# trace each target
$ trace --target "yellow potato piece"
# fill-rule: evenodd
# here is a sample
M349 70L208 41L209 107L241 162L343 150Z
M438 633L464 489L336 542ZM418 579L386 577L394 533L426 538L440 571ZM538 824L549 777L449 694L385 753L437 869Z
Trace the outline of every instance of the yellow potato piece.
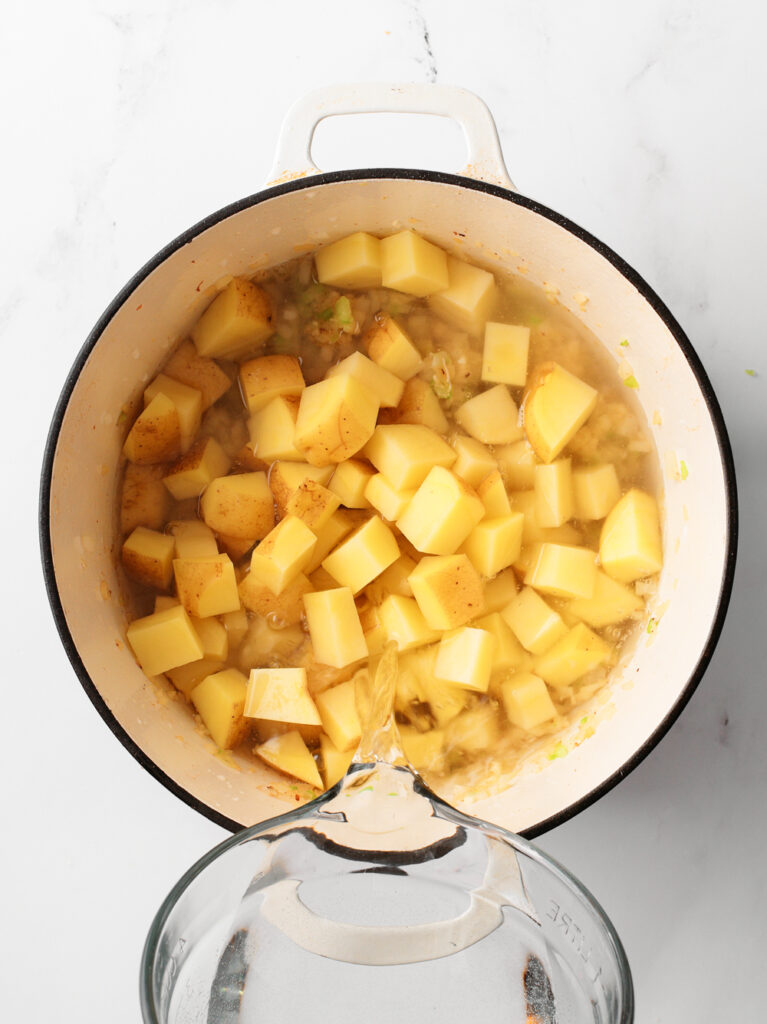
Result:
M440 434L446 434L449 428L449 424L438 399L428 383L419 377L412 377L405 385L401 399L397 407L395 419L396 423L422 425L431 429Z
M524 407L524 424L527 437L539 458L548 463L552 461L572 439L594 410L599 392L554 362L549 362L539 367L525 398Z
M364 340L369 358L384 369L392 373L404 381L408 381L421 369L422 361L420 353L407 335L388 314L382 313L376 317L377 322L366 334Z
M467 753L476 753L491 749L499 738L500 725L494 704L487 704L478 706L465 711L450 722L445 731L445 747L456 747Z
M355 528L355 521L349 513L342 509L337 509L331 516L326 524L316 530L317 542L313 555L306 569L307 575L315 572L327 555L337 546L339 542Z
M213 479L227 474L231 465L231 460L215 439L211 437L204 437L197 440L184 455L170 466L163 480L164 485L177 501L198 497Z
M203 657L216 661L224 662L228 655L228 635L226 629L216 616L204 618L193 618L192 622L203 648Z
M437 630L452 629L465 624L485 611L482 580L465 554L434 556L422 558L408 579L419 607L430 627Z
M430 297L429 304L436 313L447 321L474 335L480 335L492 311L498 296L493 273L448 255L448 287Z
M396 539L391 531L378 516L373 516L341 542L322 562L322 567L335 578L342 587L348 587L355 595L399 558L400 552Z
M180 604L176 606L132 621L127 628L127 639L143 671L150 676L158 675L176 667L202 658L203 652L202 644L185 609Z
M619 623L642 612L644 608L644 601L634 593L632 589L608 576L604 572L597 570L593 594L590 598L575 599L568 602L567 607L568 611L593 628L598 628Z
M245 717L295 724L320 725L320 717L315 704L308 690L306 668L259 668L251 670L248 683L244 711Z
M167 520L170 510L170 497L161 480L165 469L160 465L138 465L128 462L125 467L120 499L120 529L123 534L129 534L137 526L158 530L162 528Z
M233 564L227 555L223 554L213 557L191 558L177 558L172 562L178 596L181 603L189 614L201 618L237 610L240 606Z
M166 591L170 586L172 575L172 563L175 545L172 536L138 526L123 543L121 554L123 567L129 576L141 584Z
M477 494L484 506L486 517L491 518L496 518L510 515L512 510L510 501L499 470L494 469L476 486Z
M515 512L509 515L491 519L485 518L476 525L461 547L461 551L467 555L481 576L489 578L511 565L518 556L521 549L523 522L523 514Z
M199 429L202 409L202 396L200 391L183 384L163 374L159 374L144 391L144 399L145 407L149 406L158 394L162 394L174 404L179 417L180 441L181 453L186 452L190 448Z
M335 466L317 467L305 462L296 463L292 462L277 462L270 467L268 482L278 510L282 516L286 513L289 500L305 480L312 480L326 487L334 471Z
M524 438L511 444L497 447L494 452L500 471L508 488L513 491L523 491L532 490L534 486L534 470L537 463L535 452L527 440Z
M245 637L248 631L248 618L246 610L242 608L235 611L227 613L221 616L221 620L227 632L230 650L238 647Z
M397 521L397 526L405 537L421 552L446 555L454 554L484 515L484 506L474 491L449 470L435 465L418 489L402 515Z
M274 507L272 493L268 484L266 474L262 472L254 472L215 478L207 487L202 497L200 507L204 522L214 531L239 539L259 539L265 537L274 526Z
M449 284L447 257L444 251L410 230L405 230L381 240L382 283L383 287L422 297L447 288Z
M527 663L528 656L501 614L497 611L474 620L471 625L489 633L495 641L492 663L493 672L519 667Z
M399 726L399 732L403 750L413 768L420 770L436 769L439 765L442 754L444 739L444 732L439 729L433 729L423 733L411 726Z
M299 405L299 399L292 397L278 396L252 415L248 422L250 445L255 457L268 464L279 460L300 462L304 461L303 453L296 445L296 427Z
M306 478L291 495L286 504L286 515L294 515L304 522L313 532L318 533L328 522L340 504L338 496L314 480Z
M567 628L561 617L530 587L524 587L501 612L503 618L523 647L533 654L542 654L566 634Z
M220 749L231 749L242 739L246 728L243 713L247 684L245 676L235 668L229 668L208 676L192 690L191 700L214 741Z
M269 765L288 775L298 779L318 789L322 789L322 783L316 763L298 730L293 730L289 732L276 735L254 748L254 752Z
M540 677L527 672L515 673L515 675L501 686L502 702L508 718L512 724L527 731L535 728L550 720L556 716L556 710L546 685Z
M434 678L480 692L486 692L489 685L495 647L495 640L492 634L482 629L473 627L463 627L443 637L439 645L434 670Z
M503 610L515 597L519 589L515 574L512 569L504 569L495 578L485 582L484 591L484 609L488 614L494 612Z
M305 574L300 573L277 595L254 574L249 573L239 582L238 593L243 605L249 610L281 626L295 625L300 622L304 612L304 598L315 590Z
M317 695L316 702L325 732L329 737L339 752L346 752L356 747L361 737L362 728L357 709L355 691L355 683L352 678Z
M344 777L352 761L354 750L340 751L326 733L321 733L320 738L320 746L322 765L322 773L326 791L330 789Z
M328 489L335 494L341 504L347 508L363 509L371 506L365 494L366 489L369 482L375 474L375 470L364 461L353 459L348 459L339 464L335 470L328 484Z
M304 606L308 628L316 660L320 663L338 668L342 668L367 657L368 652L352 592L348 587L304 594ZM326 728L330 736L336 742L332 732Z
M432 468L436 466L447 468L453 465L457 457L456 452L434 431L422 425L408 424L390 424L377 426L363 454L391 483L398 490L415 489L422 483Z
M404 597L413 597L412 590L409 581L409 577L417 565L417 561L408 555L403 554L390 566L365 588L365 592L375 604L381 604L388 595L398 595Z
M456 421L466 432L479 441L486 444L503 445L517 441L522 435L522 429L518 422L518 409L505 385L497 385L488 390L480 393L460 406L455 414Z
M612 648L584 624L580 623L572 628L569 632L543 654L537 657L534 663L534 672L552 686L556 688L567 687L592 670L608 663L612 656Z
M452 443L457 457L451 468L453 473L475 489L490 473L497 469L497 463L493 455L485 445L473 438L459 435L455 437Z
M378 620L384 635L385 643L393 641L400 652L431 644L439 639L440 632L429 627L417 603L412 597L391 594L381 602L377 610Z
M606 518L601 531L599 552L602 566L605 572L618 581L626 583L659 572L663 564L661 537L657 503L652 496L638 489L632 489L623 496Z
M572 523L566 523L559 527L546 528L539 525L537 517L537 503L535 491L520 491L513 494L513 509L523 514L524 522L522 542L524 547L543 542L570 544L577 545L582 539L581 534Z
M212 658L201 658L201 659L167 670L165 674L171 681L176 689L182 693L189 698L193 689L197 686L207 677L224 669L224 663L220 659Z
M579 597L588 598L593 595L596 576L596 553L588 548L550 543L542 543L539 548L537 555L525 577L525 583L540 591L554 596L569 598Z
M357 379L346 374L341 374L306 388L302 393L296 426L295 442L297 447L302 450L307 461L315 466L326 466L351 457L369 441L374 431L379 407L378 400L374 393Z
M250 573L269 588L275 595L281 594L285 589L307 566L314 551L317 541L316 536L308 526L296 517L288 515L261 541L251 556Z
M374 236L364 232L356 232L318 250L314 256L317 278L320 283L340 288L376 288L381 286L381 263L380 240Z
M213 300L190 333L199 355L227 359L238 359L259 347L273 332L271 303L265 291L246 279L234 278Z
M383 474L377 473L368 478L363 495L365 500L385 519L391 521L396 521L404 512L415 493L415 489L405 490L397 490Z
M574 517L583 520L598 520L604 518L620 500L620 486L614 464L605 464L575 469L572 475L574 506Z
M147 466L177 458L181 451L181 432L179 415L174 403L162 393L158 393L147 405L134 422L123 445L123 452L129 461L138 465Z
M483 381L521 387L525 385L527 377L527 368L530 334L530 329L524 326L490 322L485 325L482 371L481 376Z
M257 413L277 397L292 397L299 398L306 385L303 376L299 360L294 356L277 354L258 357L243 363L240 369L241 390L250 414Z
M539 526L545 528L560 527L573 516L574 508L573 477L571 461L568 457L543 465L536 465L534 472L535 517Z
M204 412L228 391L232 383L231 379L221 368L216 361L198 354L193 343L189 340L181 343L164 365L162 370L163 374L201 392L202 412Z
M371 390L377 396L381 408L394 408L399 404L404 390L404 383L399 377L384 368L357 350L327 371L326 378L346 374L358 380Z

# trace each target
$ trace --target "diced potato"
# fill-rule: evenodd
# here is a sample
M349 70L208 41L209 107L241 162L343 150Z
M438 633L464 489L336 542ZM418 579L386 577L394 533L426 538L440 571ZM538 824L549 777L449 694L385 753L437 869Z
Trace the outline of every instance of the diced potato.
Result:
M612 656L612 648L584 624L580 623L574 627L547 651L535 659L534 672L554 688L567 687L592 670L608 663Z
M354 754L353 750L341 752L326 733L321 733L320 738L320 749L323 769L322 773L326 791L330 789L344 777L352 761Z
M127 628L127 639L143 671L150 676L158 675L176 667L202 658L203 651L201 642L185 609L180 604L176 606L132 621Z
M271 721L264 719L252 719L251 724L259 743L265 742L276 736L281 736L293 731L297 731L306 744L317 744L322 734L322 725L295 724Z
M492 273L448 255L448 287L431 296L429 304L435 312L449 322L474 335L479 335L492 311L497 297L497 291Z
M338 581L321 566L312 572L309 578L312 585L315 590L323 590L336 589L338 585Z
M332 590L304 594L304 605L308 628L317 661L338 668L342 668L366 657L368 652L352 592L347 586ZM336 743L335 737L326 725L326 731ZM348 749L337 744L342 749Z
M534 486L534 471L537 461L535 453L528 441L524 438L512 444L501 446L495 449L495 456L500 470L506 484L510 490L517 491L532 490Z
M126 535L138 526L157 530L164 526L170 510L170 497L161 479L165 469L160 465L137 465L130 462L126 464L122 485L120 503L120 529Z
M445 737L445 747L456 747L468 753L477 753L481 751L490 749L498 740L500 728L497 712L494 704L484 704L470 709L453 719L446 728Z
M295 443L304 453L306 460L317 467L341 462L357 453L372 438L379 409L378 400L374 393L357 379L346 374L341 374L306 388L301 397L296 428Z
M367 333L364 338L369 358L383 368L405 381L410 380L422 366L422 359L418 350L406 334L388 314L382 313L376 317L377 322Z
M511 515L511 504L500 473L496 468L486 476L476 487L477 493L485 508L485 515L489 518L495 518Z
M238 648L248 632L248 619L246 610L243 607L235 611L226 613L220 618L226 630L229 640L229 645L230 649Z
M303 454L296 446L296 424L299 406L299 399L290 397L278 396L251 416L248 422L250 446L257 458L268 464L278 460L304 462Z
M250 573L276 595L280 595L285 589L306 567L314 551L316 544L316 536L308 526L296 517L289 515L280 521L276 527L262 540L253 553L250 566Z
M240 371L240 378L242 393L250 413L254 414L279 397L290 397L299 398L306 387L299 360L295 356L274 354L252 359L242 364Z
M355 595L399 558L400 553L396 539L391 531L378 516L372 516L339 544L331 554L326 557L322 563L322 567L335 578L342 587L348 587Z
M306 668L260 668L251 670L247 690L244 712L245 717L295 724L320 725L320 717L313 699L308 692Z
M144 527L137 527L123 543L121 554L122 562L126 572L131 578L144 585L167 591L170 586L172 575L172 563L175 545L173 537Z
M365 592L375 604L379 604L388 596L394 594L404 597L412 597L413 593L409 581L409 577L417 565L417 561L404 553L379 576L365 588Z
M191 331L191 336L200 355L228 359L237 359L257 349L273 332L271 303L265 291L246 279L234 278L213 300Z
M439 632L429 627L416 601L411 597L391 594L382 601L377 611L379 623L384 633L386 642L394 642L400 652L431 644L439 638Z
M376 288L381 286L381 263L380 240L374 236L364 232L356 232L318 250L314 256L317 278L320 283L340 288Z
M428 625L433 629L442 630L452 629L465 624L485 611L482 580L465 554L424 557L409 577L414 596Z
M398 490L405 490L419 487L434 466L449 468L455 461L457 456L454 450L434 431L422 425L408 424L379 425L365 448L364 455L390 482Z
M369 508L370 504L365 494L368 483L375 474L373 468L363 461L355 459L348 459L339 464L335 470L328 484L328 489L335 494L343 506L356 509Z
M397 525L405 537L421 552L442 555L453 554L466 539L473 528L484 516L484 506L473 490L450 471L440 466L435 466L417 490L402 516L397 521Z
M492 662L492 672L514 668L524 665L529 657L525 652L505 620L498 611L472 621L473 626L489 633L495 640Z
M157 394L153 400L149 402L134 422L123 445L123 452L130 462L144 466L168 461L177 458L181 451L181 432L179 415L174 403L163 394Z
M204 412L226 393L233 383L216 361L198 354L193 343L187 340L181 343L163 366L163 374L201 392L202 412Z
M382 283L383 287L422 297L446 289L449 285L447 257L444 251L410 230L405 230L381 240L381 250Z
M280 516L286 514L288 501L306 479L310 479L322 485L326 486L336 466L317 467L305 462L298 463L288 462L276 462L270 469L268 481Z
M582 520L598 520L604 518L617 503L620 497L620 485L614 465L609 463L574 469L572 476L575 517Z
M215 557L219 552L214 534L205 524L198 520L186 520L169 523L171 534L174 540L176 558L186 558Z
M457 459L451 468L453 473L459 477L475 489L492 471L497 470L497 463L493 455L485 445L473 438L459 435L455 437L452 443L457 455Z
M511 602L518 592L517 579L512 569L506 569L501 572L493 579L486 581L484 589L484 609L487 614L503 610Z
M433 729L423 733L411 726L399 726L399 732L403 750L413 768L417 770L424 770L435 769L440 763L443 748L444 732L439 729Z
M219 532L217 535L217 541L221 552L227 554L234 562L238 562L246 556L254 546L256 542L256 538L238 538Z
M437 724L438 729L443 729L463 711L471 698L471 691L467 688L444 682L433 678L433 672L424 678L424 689L431 714ZM436 658L436 644L434 649Z
M144 391L145 410L160 393L172 402L177 411L179 422L181 453L185 452L190 448L199 429L202 409L202 397L201 392L163 374L159 374Z
M289 732L276 735L255 747L254 752L269 765L286 774L309 784L318 789L322 789L322 783L316 763L298 729Z
M601 571L597 570L593 594L590 598L573 599L567 606L570 612L593 628L598 628L619 623L639 614L644 609L644 601L634 593L632 589L613 579Z
M265 537L274 526L274 506L272 494L268 484L266 474L262 472L254 472L215 478L207 487L202 497L200 507L203 520L214 531L242 539Z
M396 490L383 474L377 473L368 479L364 492L364 498L384 519L395 521L402 515L415 493L415 490Z
M599 392L554 362L547 362L537 369L527 393L524 404L524 421L527 438L538 456L545 462L551 462L572 439L594 410Z
M325 525L316 531L317 543L314 553L306 569L307 574L311 574L320 566L322 562L341 540L350 533L355 526L355 521L349 513L342 509L337 509Z
M518 556L521 549L523 522L522 514L516 512L506 516L490 519L485 518L475 526L461 547L461 551L467 555L481 576L488 578L493 577L503 569L511 565Z
M567 633L567 628L559 615L530 587L524 587L500 613L523 647L533 654L543 654Z
M588 598L593 595L596 576L596 557L595 552L587 548L543 542L540 546L537 558L525 577L525 583L540 591L554 596L569 598L581 597Z
M338 751L345 752L354 749L361 739L362 727L357 710L355 692L355 683L352 678L317 695L316 702L325 732L329 737Z
M495 640L492 634L482 629L471 627L464 627L444 636L439 645L434 670L434 674L437 679L480 692L487 692L493 665L493 657L495 649Z
M313 587L306 575L299 573L292 582L285 587L281 594L275 595L270 588L253 574L249 573L239 582L238 593L243 605L249 610L280 625L293 625L301 621L304 611L304 598L314 592Z
M520 387L526 384L530 331L529 327L490 322L485 327L482 371L481 376L483 381Z
M535 514L538 525L545 528L558 527L567 522L573 515L574 507L572 466L570 458L563 458L544 465L537 465L534 470Z
M307 477L291 495L286 504L286 513L297 517L307 525L313 532L318 533L328 522L338 507L340 502L337 495L314 480Z
M449 424L438 399L428 383L419 377L412 377L405 385L402 396L396 411L396 422L402 424L413 424L426 426L439 434L446 434L449 428Z
M556 709L544 681L533 673L522 672L516 674L501 686L502 702L508 718L512 724L524 730L528 731L556 717Z
M220 749L231 749L243 738L246 727L243 716L243 711L247 685L246 677L236 669L229 668L208 676L192 690L191 700L214 741Z
M356 351L329 369L325 377L329 378L341 374L346 374L358 380L371 390L377 396L381 408L393 408L398 405L403 394L404 384L400 378L384 368L360 352Z
M208 484L216 477L224 476L228 473L231 463L229 458L219 444L212 437L204 437L195 442L184 455L170 466L163 480L164 485L177 501L198 497Z
M470 399L458 408L455 417L459 425L473 437L486 444L503 445L517 441L522 435L522 429L518 422L519 413L506 385L497 385Z
M277 624L279 628L273 627L267 619L258 615L251 618L248 622L246 635L241 643L238 658L240 666L247 674L254 667L266 667L289 661L297 667L306 667L303 656L309 647L306 635L297 622L286 626L281 622Z
M178 606L180 602L174 597L169 595L157 594L154 600L153 612L163 611L173 607Z
M240 606L233 564L227 555L223 554L213 557L191 558L177 558L172 561L178 597L182 604L189 614L201 618L237 610Z
M190 698L192 690L202 682L208 676L221 671L224 667L224 663L219 658L204 658L167 670L165 674L171 681L176 689L186 696Z
M638 489L632 489L623 496L606 518L601 531L599 552L603 569L611 577L625 583L660 572L663 562L660 527L657 504L652 496Z
M193 618L193 624L203 648L203 657L217 661L224 662L228 656L228 635L226 629L216 616L206 618Z

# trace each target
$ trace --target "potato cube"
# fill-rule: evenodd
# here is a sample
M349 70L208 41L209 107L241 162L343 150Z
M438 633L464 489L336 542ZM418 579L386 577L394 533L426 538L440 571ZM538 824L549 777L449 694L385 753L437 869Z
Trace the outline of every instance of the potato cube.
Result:
M276 595L281 594L290 583L306 568L316 545L316 536L308 526L295 516L287 516L261 541L252 554L249 572L269 588Z
M163 462L177 458L181 451L181 429L178 411L174 403L164 394L159 393L146 406L134 422L123 445L123 452L130 462L144 466Z
M295 398L279 396L251 416L248 422L250 446L257 458L268 464L278 460L304 462L303 453L296 447L296 424L299 406L299 399Z
M491 314L497 298L497 291L492 273L448 255L448 287L431 296L428 304L442 318L473 335L480 335L488 318Z
M353 759L354 751L350 750L345 752L339 751L328 735L323 732L320 736L320 750L323 769L322 773L326 791L330 789L344 777Z
M408 578L415 598L428 625L433 629L442 630L452 629L465 624L485 611L482 580L465 554L424 557Z
M167 520L170 509L170 497L162 482L164 468L159 465L138 465L128 462L126 466L122 484L120 503L120 529L126 535L138 526L156 530L162 528Z
M524 515L524 522L522 542L524 547L544 542L571 544L578 544L582 538L580 533L570 522L558 527L547 528L539 526L536 514L537 506L535 491L520 491L513 494L513 508Z
M162 482L177 501L198 497L209 483L216 477L224 476L228 473L231 463L229 458L215 439L207 436L195 442L184 455L170 466Z
M348 587L355 595L399 558L400 553L396 539L391 531L378 516L373 516L354 531L337 546L333 552L324 559L321 566L335 578L342 587Z
M385 520L396 521L404 512L415 493L415 490L397 490L383 474L377 473L368 479L364 492L364 498Z
M495 518L511 515L511 504L500 473L496 468L486 476L476 487L477 493L485 508L485 515L489 518Z
M358 509L369 508L370 504L365 495L365 491L368 484L376 472L368 464L360 460L348 459L338 465L328 484L328 488L339 500L344 507Z
M162 371L164 375L201 392L201 408L203 413L228 391L232 383L229 377L214 360L198 354L193 343L189 339L178 346L163 367Z
M224 554L213 557L191 558L176 558L173 562L173 566L177 592L180 601L189 614L201 618L237 610L240 606L233 564L228 556Z
M398 491L416 488L423 482L431 469L436 466L448 468L455 462L457 456L454 450L434 431L422 425L406 424L390 424L376 427L374 434L365 448L364 455L391 483Z
M596 577L596 557L595 552L587 548L543 542L540 546L537 557L525 577L525 583L544 593L566 598L583 597L587 598L592 596Z
M524 587L500 613L523 647L534 654L542 654L567 633L567 628L559 615L530 587Z
M512 724L524 730L528 731L554 718L557 712L545 683L540 677L528 672L521 672L516 674L501 686L502 702L508 718Z
M204 618L193 618L193 624L203 647L203 657L222 662L228 657L228 635L225 628L216 616Z
M242 669L249 673L253 667L261 667L290 662L296 667L307 667L304 657L309 647L306 635L298 623L286 625L281 622L272 627L273 618L267 619L258 615L249 620L247 633L240 646L238 660Z
M176 558L216 557L219 552L214 534L205 524L198 520L183 520L169 523L169 527L174 541L174 554Z
M322 781L315 761L299 731L293 730L286 733L275 735L254 748L254 752L269 765L290 776L298 779L318 789L322 789Z
M472 626L487 632L495 639L495 644L492 662L492 672L514 668L524 665L529 657L525 652L505 620L499 612L495 612L472 621Z
M644 601L634 593L632 589L613 579L601 571L597 570L593 594L590 598L575 599L569 602L567 607L570 612L593 628L598 628L619 623L637 615L644 609Z
M394 594L404 597L412 597L413 593L409 581L409 577L417 565L416 560L407 555L403 554L390 566L365 588L365 592L374 604L380 604L388 596Z
M484 591L484 609L488 614L505 609L514 598L518 591L517 579L512 569L505 569L494 578L485 582Z
M460 406L455 414L456 422L473 437L486 444L501 445L517 441L522 435L522 429L518 422L519 412L505 384L496 386L473 397Z
M488 578L493 577L499 572L513 563L520 553L523 524L523 514L515 512L507 516L491 519L484 519L477 524L462 545L461 551L467 555L481 576Z
M377 611L379 622L383 630L387 643L393 641L400 652L431 644L440 638L439 632L429 627L416 601L412 598L391 594L383 600Z
M122 562L127 574L138 583L166 591L170 586L172 575L172 563L175 545L173 537L144 527L137 527L123 543L121 554Z
M354 529L355 521L349 513L342 509L337 509L325 525L316 531L317 543L312 557L306 569L307 574L313 573L321 564L329 553L336 547L338 543Z
M612 657L612 647L581 622L572 628L569 632L544 653L536 658L534 665L534 672L554 688L567 687L593 669L606 665Z
M352 592L348 587L304 594L305 614L315 656L318 662L338 668L342 668L366 657L368 652ZM336 742L332 732L326 728L332 739Z
M227 632L229 648L234 649L238 647L245 637L248 631L249 625L247 613L243 607L235 611L226 613L221 616L221 620Z
M182 453L188 451L192 444L200 426L202 408L202 397L201 392L163 374L159 374L144 391L145 410L158 394L162 394L173 403L178 413L180 434L180 447Z
M495 649L495 639L490 633L478 628L464 627L442 637L439 645L434 670L434 674L437 679L480 692L487 692L493 665L493 657Z
M383 368L405 381L409 380L421 369L422 359L418 350L406 334L387 313L377 315L377 322L366 334L364 340L369 358Z
M534 470L535 514L538 525L545 528L558 527L565 523L572 517L574 508L572 467L570 458L563 458L544 465L537 465Z
M515 443L496 448L494 453L504 480L509 489L515 491L533 490L534 486L534 470L537 463L537 459L534 451L527 440L523 438Z
M467 538L473 528L484 517L484 506L473 490L450 471L440 466L435 466L417 490L402 516L397 521L397 526L406 538L421 552L442 555L453 554Z
M403 750L412 767L418 771L435 769L439 766L442 755L444 736L444 732L439 729L433 729L423 733L411 726L399 726L399 732Z
M182 693L189 698L193 689L197 686L208 676L222 670L225 663L220 659L204 657L198 660L167 670L165 674L171 681L176 689Z
M423 677L423 685L431 714L437 725L438 729L443 729L464 710L470 698L471 691L464 687L448 683L434 678L432 665L432 671ZM433 649L435 662L437 645Z
M401 424L411 424L422 425L429 428L439 434L446 434L449 428L449 424L438 399L428 383L419 377L414 377L405 384L402 396L396 411L395 422Z
M301 483L288 500L286 506L286 513L297 517L315 533L319 532L328 522L338 507L340 502L337 495L314 480L307 478Z
M554 362L548 362L539 367L527 392L524 404L524 422L526 435L539 458L548 463L552 461L572 439L594 410L599 392Z
M321 720L315 704L308 690L306 668L258 668L251 670L247 690L244 712L245 717L296 724L319 725Z
M489 475L492 471L497 470L497 462L485 445L473 438L459 435L455 437L452 443L457 455L457 459L451 468L452 472L474 488Z
M336 466L317 467L305 462L298 463L290 462L277 462L270 467L268 482L280 515L286 514L288 502L304 481L310 479L326 487Z
M477 753L492 748L499 738L500 725L494 704L484 704L470 709L453 719L446 728L445 737L446 748L456 747L467 753Z
M442 290L450 286L446 253L411 230L405 230L381 240L381 250L382 283L383 287L422 297Z
M180 602L174 597L169 595L157 594L154 599L153 612L157 612L166 610L170 608L178 606Z
M306 388L302 393L296 426L295 443L304 453L306 460L317 467L341 462L352 456L364 446L373 435L379 408L377 396L363 383L347 374L341 374Z
M366 386L377 396L381 408L395 408L399 403L403 393L404 385L403 381L397 376L379 365L360 352L356 351L327 370L326 379L341 374L346 374L358 380Z
M299 398L306 387L299 360L295 356L274 354L254 358L242 364L240 371L240 378L242 393L250 413L254 414L279 397L292 397Z
M344 752L354 748L359 742L362 732L362 728L356 706L355 683L352 678L317 695L316 702L325 732L339 751Z
M158 675L176 667L202 658L202 644L185 609L180 604L176 606L132 621L127 628L127 639L143 671L150 676Z
M242 740L246 729L243 714L247 685L246 677L236 669L229 668L208 676L192 690L191 700L214 741L220 749L230 749Z
M251 550L254 546L256 542L256 538L236 538L226 534L217 533L217 541L221 552L228 555L234 562L238 562L244 558Z
M575 469L572 476L575 518L582 520L598 520L604 518L616 504L620 497L620 486L614 465L610 463Z
M259 347L273 332L271 303L267 293L247 279L234 278L212 301L191 331L191 336L200 355L228 359L238 359Z
M293 625L299 623L304 613L304 600L307 595L313 593L314 588L306 576L300 573L289 583L279 595L275 595L271 589L254 574L249 573L239 582L238 593L243 605L249 610L281 626Z
M625 583L660 572L663 563L660 528L657 504L652 496L638 489L632 489L623 496L606 518L601 531L599 552L603 569L611 577Z
M268 484L266 474L262 472L254 472L215 478L207 487L202 497L200 507L203 520L214 531L239 539L264 538L274 526L274 506L272 494Z
M381 286L381 264L380 239L365 232L356 232L318 250L314 256L317 278L320 283L340 288L377 288Z
M504 384L521 388L526 384L530 331L529 327L491 322L485 325L483 357L481 379L487 382Z

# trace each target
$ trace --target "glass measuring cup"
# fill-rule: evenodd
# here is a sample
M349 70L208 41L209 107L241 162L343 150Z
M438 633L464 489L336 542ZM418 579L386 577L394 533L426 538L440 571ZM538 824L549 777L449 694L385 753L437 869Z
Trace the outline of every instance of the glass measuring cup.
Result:
M629 967L617 934L596 901L568 872L518 836L455 811L426 788L402 756L392 712L397 655L385 652L365 707L367 726L350 771L336 787L308 805L244 831L222 843L194 865L167 896L152 925L142 958L141 997L145 1024L288 1024L323 1013L337 1023L481 1021L485 1024L629 1024L633 1019L633 991Z

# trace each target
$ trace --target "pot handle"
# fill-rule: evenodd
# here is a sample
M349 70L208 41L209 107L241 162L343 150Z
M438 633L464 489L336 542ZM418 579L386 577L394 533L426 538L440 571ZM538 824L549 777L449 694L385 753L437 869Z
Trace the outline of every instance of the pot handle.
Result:
M312 140L318 124L327 117L359 113L400 113L429 114L451 118L462 128L468 151L467 165L458 173L465 176L494 184L516 191L506 168L495 123L487 106L478 96L461 88L430 84L400 84L358 83L329 86L313 91L300 99L290 108L283 122L273 166L268 180L271 185L321 172L311 157Z

